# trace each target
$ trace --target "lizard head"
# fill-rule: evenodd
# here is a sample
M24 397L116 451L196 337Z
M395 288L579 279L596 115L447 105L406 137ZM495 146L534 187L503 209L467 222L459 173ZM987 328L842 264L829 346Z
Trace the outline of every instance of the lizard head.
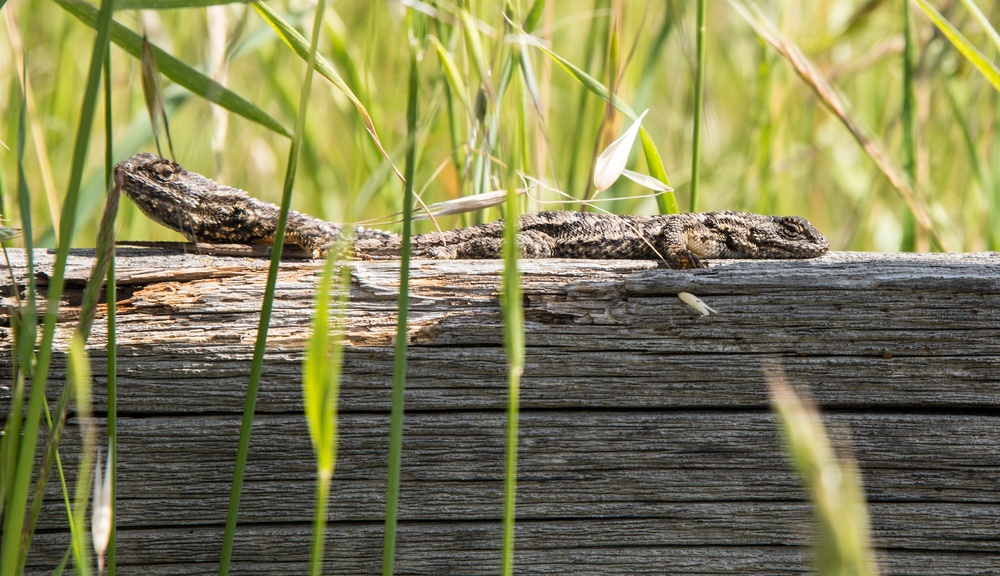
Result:
M827 252L830 246L829 240L818 230L805 219L797 216L771 216L766 224L756 229L754 234L754 241L762 252L766 253L768 258L810 258L819 256Z
M198 231L192 229L193 224L189 215L197 213L202 202L210 196L216 200L223 195L246 196L243 191L219 184L194 172L190 172L174 162L149 153L140 153L118 163L114 169L114 179L117 187L151 219L192 239L198 235Z

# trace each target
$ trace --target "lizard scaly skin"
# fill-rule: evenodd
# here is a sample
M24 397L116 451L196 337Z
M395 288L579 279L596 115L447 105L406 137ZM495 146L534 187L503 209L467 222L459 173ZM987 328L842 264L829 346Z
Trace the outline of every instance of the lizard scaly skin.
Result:
M818 257L829 250L829 241L805 219L793 216L782 217L730 211L651 216L635 216L559 211L526 214L519 219L517 241L523 258L661 259L673 268L705 268L704 259L726 258L781 259ZM279 207L185 169L171 161L144 152L115 165L115 180L125 194L150 218L194 241L237 244L273 243ZM499 258L505 224L500 221L456 230L417 235L412 238L412 255L416 258L455 259ZM321 257L343 237L344 227L293 211L289 215L285 240ZM350 233L357 259L397 259L402 241L396 234L356 227Z

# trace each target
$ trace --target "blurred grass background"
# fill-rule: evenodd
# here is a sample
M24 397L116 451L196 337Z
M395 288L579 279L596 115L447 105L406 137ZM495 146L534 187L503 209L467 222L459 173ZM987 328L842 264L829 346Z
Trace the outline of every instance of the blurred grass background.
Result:
M835 249L894 251L902 247L906 206L837 118L828 112L791 68L725 1L708 5L707 61L699 210L748 210L806 216L830 237ZM682 211L688 209L695 66L694 2L595 1L546 3L531 34L612 89L635 110L651 109L643 124L656 142ZM1000 200L1000 148L995 136L1000 108L996 92L919 11L915 11L918 189L950 250L1000 250L994 207ZM19 65L24 50L30 87L26 170L33 201L34 235L40 246L53 246L55 223L69 173L73 144L93 31L52 2L12 2L2 7L4 37L0 42L0 178L4 224L19 227L14 188ZM805 53L851 102L855 119L881 138L898 162L902 157L902 2L821 0L808 3L764 2L776 26ZM288 128L293 125L304 64L248 5L237 3L217 7L115 12L116 20L260 107ZM368 137L352 102L319 76L310 106L292 208L334 221L375 219L401 210L402 187ZM394 2L335 2L327 11L319 48L365 105L393 162L400 167L405 153L407 52L404 4ZM161 78L178 163L275 203L279 202L289 139L214 106ZM528 106L523 156L532 176L576 198L585 197L592 160L604 146L605 105L540 50L527 47L541 110ZM443 67L431 45L422 57L422 136L417 145L416 189L428 203L472 193L471 180L453 160L470 154L467 146L454 151L452 129L464 144L485 133L475 114L454 97L455 127L449 121ZM139 61L115 46L112 53L115 158L155 150L141 88ZM457 32L458 8L450 2L406 3L430 14L430 30L451 54L473 104L481 82L461 34ZM104 193L101 134L94 135L81 195L74 246L94 246ZM505 33L502 2L483 1L467 4L477 21L487 62L497 82ZM656 203L643 188L623 179L599 197L621 199L602 206L615 212L656 213ZM960 2L939 1L935 6L994 62L997 55L986 34ZM118 238L136 240L179 239L177 235L149 223L130 203L124 202ZM311 27L312 3L292 1L269 5L301 32ZM978 2L990 22L1000 21L1000 2ZM617 113L607 133L614 139L630 121ZM632 169L646 171L641 151L633 151ZM552 192L535 190L532 198L546 201L561 199ZM527 210L559 208L528 200ZM501 214L494 209L471 220L492 220ZM508 131L513 113L507 109L500 120ZM443 227L469 222L449 216ZM927 238L917 238L917 248L928 248ZM517 7L522 19L532 4ZM608 48L615 28L617 49Z

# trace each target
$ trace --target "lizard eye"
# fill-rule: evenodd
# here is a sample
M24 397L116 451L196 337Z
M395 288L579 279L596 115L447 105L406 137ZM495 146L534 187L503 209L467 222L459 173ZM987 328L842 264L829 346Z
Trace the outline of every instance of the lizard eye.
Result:
M160 180L166 182L172 179L175 173L174 167L168 163L158 163L153 166L153 175Z
M802 222L801 219L793 217L787 217L780 220L779 234L789 238L800 238L804 236L806 228Z

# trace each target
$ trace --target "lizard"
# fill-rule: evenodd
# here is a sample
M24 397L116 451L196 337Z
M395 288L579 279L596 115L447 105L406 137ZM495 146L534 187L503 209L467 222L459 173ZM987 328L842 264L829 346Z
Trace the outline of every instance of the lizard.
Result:
M747 259L801 259L819 257L830 249L828 239L804 218L793 216L770 216L746 212L727 211L638 216L566 211L547 211L522 215L518 221L517 245L523 258L660 259L672 268L704 268L706 259L728 258ZM149 153L140 153L116 164L114 171L115 184L151 219L197 242L240 244L273 244L280 208L184 168L174 162ZM398 259L402 244L401 236L379 230L359 227L351 229L294 211L289 212L284 241L299 246L317 258L325 256L338 242L349 236L355 259ZM412 258L449 259L473 259L498 258L501 254L505 224L503 220L454 230L415 235L411 239Z

